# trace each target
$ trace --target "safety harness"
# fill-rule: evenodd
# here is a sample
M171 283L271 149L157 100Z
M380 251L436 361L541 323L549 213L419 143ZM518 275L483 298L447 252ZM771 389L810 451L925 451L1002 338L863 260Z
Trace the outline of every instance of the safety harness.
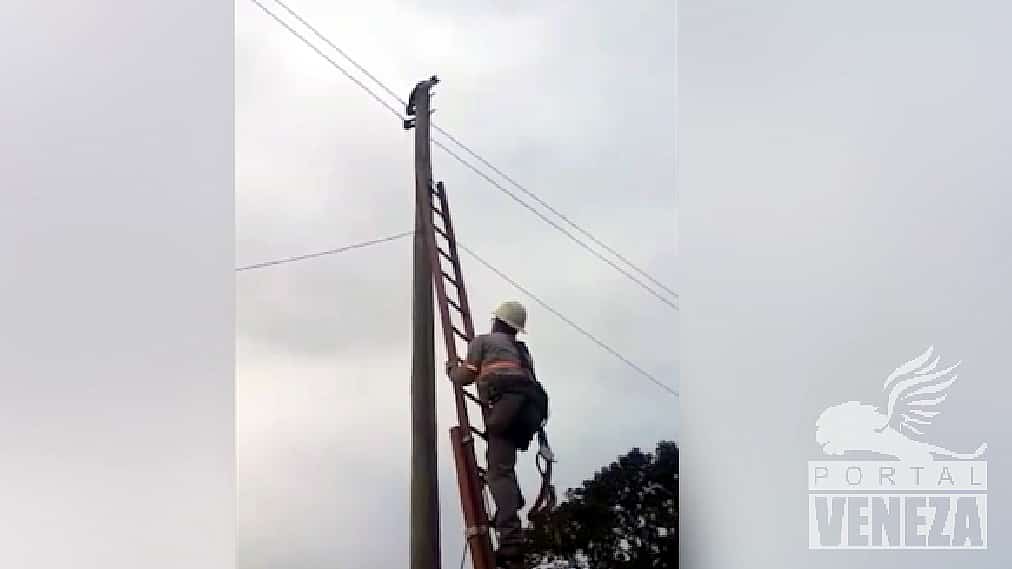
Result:
M535 456L535 465L541 477L541 484L535 501L527 514L528 520L534 519L551 511L556 505L556 492L552 480L553 464L555 460L554 454L549 444L545 428L547 421L547 416L536 433L539 449ZM525 346L521 342L516 342L522 362L508 361L500 361L483 364L478 372L478 377L482 378L495 371L506 369L525 369L533 382L537 380Z
M554 455L548 443L547 436L543 428L537 432L539 450L535 457L536 466L541 476L541 485L537 498L529 511L527 516L530 521L551 511L556 505L556 492L552 480L552 466L555 461Z
M524 365L518 362L510 361L497 361L484 364L481 366L480 370L477 370L479 380L483 379L486 376L495 371L505 369L526 369Z

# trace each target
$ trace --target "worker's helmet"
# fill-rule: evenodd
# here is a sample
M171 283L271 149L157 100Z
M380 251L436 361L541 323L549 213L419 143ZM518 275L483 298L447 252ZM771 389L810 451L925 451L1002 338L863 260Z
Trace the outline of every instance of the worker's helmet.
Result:
M527 315L525 307L521 303L514 301L507 301L500 304L493 313L493 317L505 323L520 332L525 333L525 327Z

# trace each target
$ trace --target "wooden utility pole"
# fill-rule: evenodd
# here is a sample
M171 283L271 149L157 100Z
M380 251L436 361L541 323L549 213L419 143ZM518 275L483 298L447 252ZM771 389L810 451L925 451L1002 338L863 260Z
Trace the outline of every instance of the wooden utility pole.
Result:
M411 407L410 559L409 569L438 569L440 565L439 516L436 453L434 322L432 254L425 238L425 225L431 216L429 194L433 188L430 154L430 88L438 82L435 76L428 80L418 83L409 97L407 115L415 114L415 184L416 218L413 260L413 289ZM403 126L410 128L410 118Z

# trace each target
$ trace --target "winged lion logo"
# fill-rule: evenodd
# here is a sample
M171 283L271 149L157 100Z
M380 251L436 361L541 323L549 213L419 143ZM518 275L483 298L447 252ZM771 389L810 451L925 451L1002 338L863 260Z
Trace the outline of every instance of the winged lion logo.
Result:
M959 376L954 372L961 362L937 370L940 357L932 359L933 345L919 356L897 367L885 380L882 391L887 394L884 414L878 407L855 401L848 401L825 409L816 421L816 441L827 455L840 455L856 451L868 451L890 456L903 461L929 462L936 455L963 460L975 459L983 454L988 446L983 442L973 453L960 453L914 438L924 435L923 431L941 411L932 410L946 399L948 390Z

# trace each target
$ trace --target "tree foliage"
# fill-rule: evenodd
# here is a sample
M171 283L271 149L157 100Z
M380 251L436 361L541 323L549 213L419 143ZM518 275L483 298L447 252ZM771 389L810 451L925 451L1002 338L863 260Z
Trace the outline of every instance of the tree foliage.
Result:
M652 455L635 448L598 472L578 488L567 491L565 500L552 512L534 520L528 532L529 555L528 566L547 568L612 569L665 569L677 567L678 477L678 446L673 442L661 441Z

